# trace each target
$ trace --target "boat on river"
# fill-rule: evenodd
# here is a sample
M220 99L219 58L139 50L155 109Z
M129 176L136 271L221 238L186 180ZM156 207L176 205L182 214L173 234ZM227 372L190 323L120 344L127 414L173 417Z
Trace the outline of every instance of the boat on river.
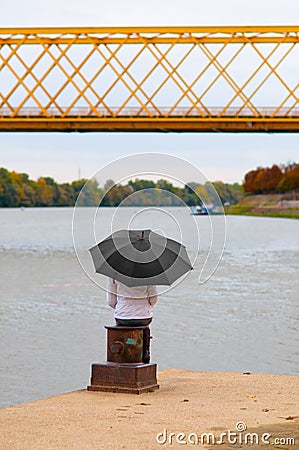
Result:
M209 213L209 209L204 206L194 206L190 208L192 216L193 215L208 215Z
M214 205L202 206L198 206L200 205L191 207L190 208L191 215L197 215L201 216L212 215L219 215L224 213L218 208L214 207Z

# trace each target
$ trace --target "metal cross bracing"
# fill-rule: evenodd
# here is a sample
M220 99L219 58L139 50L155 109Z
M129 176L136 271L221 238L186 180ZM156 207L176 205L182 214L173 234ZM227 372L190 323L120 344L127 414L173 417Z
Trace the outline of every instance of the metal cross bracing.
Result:
M299 26L275 26L243 27L208 27L48 28L0 29L0 131L139 131L212 132L216 131L239 132L299 132Z

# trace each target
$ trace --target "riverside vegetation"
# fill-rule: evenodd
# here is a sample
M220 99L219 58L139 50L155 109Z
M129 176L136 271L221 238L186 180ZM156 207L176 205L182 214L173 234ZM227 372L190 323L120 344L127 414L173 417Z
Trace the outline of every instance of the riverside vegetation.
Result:
M231 205L225 208L226 214L265 216L272 217L299 218L299 164L295 163L290 163L282 166L274 165L270 168L259 167L255 170L248 172L245 176L243 184L244 196L236 205Z
M107 180L104 186L100 187L95 179L89 181L80 197L80 206L118 206L126 198L125 206L180 206L183 202L189 206L215 203L215 189L225 207L225 212L231 214L270 215L288 217L297 217L299 213L298 207L282 207L285 202L293 203L299 200L299 164L291 163L287 165L274 165L270 168L259 167L247 173L242 184L236 183L231 184L220 181L208 182L203 185L194 181L189 182L182 187L178 187L163 179L156 181L141 179L130 180L125 184L117 184L112 180ZM50 177L41 177L36 181L30 179L28 174L9 171L4 168L0 168L0 207L50 207L75 206L78 195L88 180L82 179L60 184ZM167 195L168 191L175 195Z

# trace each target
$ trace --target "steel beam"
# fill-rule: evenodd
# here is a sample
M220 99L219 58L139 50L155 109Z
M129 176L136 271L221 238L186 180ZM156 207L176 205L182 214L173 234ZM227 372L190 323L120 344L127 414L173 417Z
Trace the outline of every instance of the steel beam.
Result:
M58 118L50 120L46 119L18 118L12 119L6 118L0 120L0 131L12 132L19 131L52 132L178 132L176 133L186 132L190 133L197 132L256 133L299 133L299 118L287 119L280 118L276 119L254 119L250 118L224 119L218 118L212 119L208 118L204 119L198 118L157 118L153 119L147 118L103 118L99 119L95 118Z

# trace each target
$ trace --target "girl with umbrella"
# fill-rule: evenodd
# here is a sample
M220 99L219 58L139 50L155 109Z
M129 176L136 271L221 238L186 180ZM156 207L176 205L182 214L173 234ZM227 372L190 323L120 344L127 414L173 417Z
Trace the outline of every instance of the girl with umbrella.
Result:
M89 249L97 272L108 276L108 303L115 311L115 319L118 326L144 326L144 341L143 362L149 362L150 356L149 352L150 332L148 326L152 319L152 310L158 299L156 285L170 285L192 268L185 246L180 243L149 230L118 230L99 243Z

